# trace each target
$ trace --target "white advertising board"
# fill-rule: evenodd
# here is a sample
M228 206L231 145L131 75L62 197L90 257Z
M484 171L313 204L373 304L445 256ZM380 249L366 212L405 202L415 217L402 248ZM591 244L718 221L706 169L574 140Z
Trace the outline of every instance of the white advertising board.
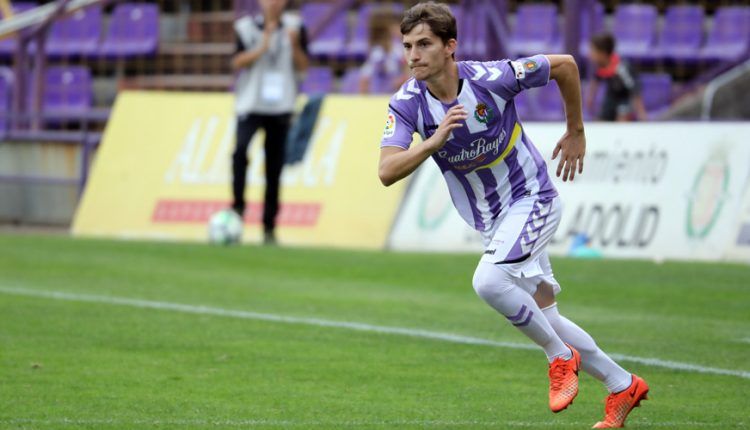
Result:
M571 183L553 178L566 208L549 252L559 255L567 254L572 236L584 232L591 240L591 245L606 257L696 260L719 260L727 258L737 240L743 196L747 191L750 171L750 123L664 123L630 124L592 123L586 127L587 149L584 172ZM465 224L454 209L440 172L433 162L427 161L415 174L390 237L389 246L395 250L482 251L479 235ZM564 132L564 124L530 123L525 125L526 132L546 159L551 177L558 162L550 160L554 145Z

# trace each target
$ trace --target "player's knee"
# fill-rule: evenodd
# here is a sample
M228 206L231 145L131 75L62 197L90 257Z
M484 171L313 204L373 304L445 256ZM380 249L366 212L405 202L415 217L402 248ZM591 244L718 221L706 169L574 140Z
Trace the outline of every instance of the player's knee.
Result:
M483 262L478 265L473 278L473 287L477 295L485 301L489 303L495 302L511 289L514 285L509 275L505 270L497 267L493 264Z
M550 284L544 281L538 284L536 291L533 297L539 307L543 309L547 307L551 306L556 302L554 291L554 287Z

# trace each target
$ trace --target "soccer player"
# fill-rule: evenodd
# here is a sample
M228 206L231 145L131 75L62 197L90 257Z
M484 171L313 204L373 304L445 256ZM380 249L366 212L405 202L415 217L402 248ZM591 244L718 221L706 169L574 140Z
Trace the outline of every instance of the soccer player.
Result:
M539 55L522 59L484 62L455 61L457 28L455 19L447 6L429 2L416 5L406 12L401 23L405 56L413 75L391 99L381 145L379 176L386 187L409 175L430 156L441 169L456 208L465 221L482 234L486 248L474 274L473 287L481 298L545 351L549 364L549 406L554 413L569 407L577 394L579 367L604 383L610 393L606 400L605 417L594 428L621 427L630 411L645 399L649 388L643 379L624 370L599 348L589 334L558 312L555 296L561 289L553 275L546 247L560 221L562 204L548 175L545 162L521 126L512 98L523 90L546 85L551 78L557 80L565 105L567 130L555 147L552 158L561 157L556 172L565 182L583 171L585 140L581 109L580 81L576 62L569 55ZM411 146L414 132L421 134L423 143Z

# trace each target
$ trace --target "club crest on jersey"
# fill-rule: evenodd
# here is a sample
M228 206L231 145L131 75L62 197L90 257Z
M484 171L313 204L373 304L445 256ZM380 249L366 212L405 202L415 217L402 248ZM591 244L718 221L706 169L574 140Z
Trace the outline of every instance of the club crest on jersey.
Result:
M388 138L392 137L395 133L396 123L396 119L393 113L389 112L387 118L384 129L383 134L383 138Z
M493 110L488 106L484 103L477 104L474 112L474 116L477 121L481 123L486 124L493 118Z

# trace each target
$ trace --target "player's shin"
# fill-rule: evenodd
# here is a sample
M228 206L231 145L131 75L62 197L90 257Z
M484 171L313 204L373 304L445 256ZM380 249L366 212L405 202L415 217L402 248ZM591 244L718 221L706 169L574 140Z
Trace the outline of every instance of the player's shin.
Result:
M627 388L631 382L631 375L621 367L599 348L594 340L588 333L571 321L559 314L556 303L543 309L544 315L560 338L566 343L574 347L581 355L581 368L586 372L602 382L610 392L618 392Z
M491 263L485 262L480 262L474 276L473 285L477 294L492 307L507 318L509 322L515 326L534 342L543 348L550 362L559 357L566 359L570 357L571 351L563 342L545 317L531 295L517 286L510 275L504 270Z

